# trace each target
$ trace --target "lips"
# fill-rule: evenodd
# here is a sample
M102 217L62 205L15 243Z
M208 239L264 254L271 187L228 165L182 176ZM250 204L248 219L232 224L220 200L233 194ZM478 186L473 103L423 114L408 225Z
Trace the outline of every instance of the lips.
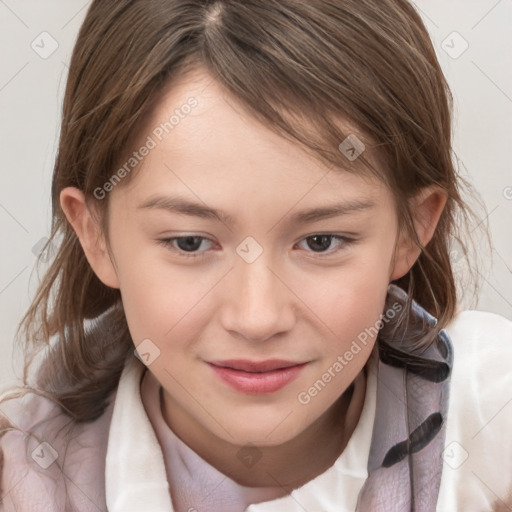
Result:
M286 361L274 359L260 362L245 360L233 360L209 362L209 366L213 369L215 373L224 383L239 392L252 395L258 395L272 393L276 392L283 388L298 376L301 371L308 363Z
M306 363L298 362L294 362L276 359L275 359L258 362L247 360L236 360L216 361L209 363L215 366L253 373L259 373L282 369L300 365Z

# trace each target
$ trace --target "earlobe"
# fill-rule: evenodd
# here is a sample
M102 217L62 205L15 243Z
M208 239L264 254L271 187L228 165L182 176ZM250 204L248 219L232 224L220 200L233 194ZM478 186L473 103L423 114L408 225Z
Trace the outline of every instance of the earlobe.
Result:
M438 223L447 201L447 194L441 187L435 186L422 189L412 200L410 206L413 217L414 226L420 246L416 242L409 234L403 233L400 236L395 249L395 256L393 262L393 266L390 277L390 281L396 280L407 274L418 258L423 248L429 243L433 236Z
M119 288L119 284L117 274L107 249L103 233L99 224L92 214L88 206L83 192L77 188L73 187L65 187L60 194L60 201L61 207L68 221L77 235L85 255L92 269L99 279L106 285L112 288Z

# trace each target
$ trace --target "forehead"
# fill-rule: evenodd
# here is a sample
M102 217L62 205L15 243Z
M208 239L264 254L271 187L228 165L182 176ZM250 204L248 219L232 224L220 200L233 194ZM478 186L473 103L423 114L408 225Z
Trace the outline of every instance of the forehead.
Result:
M230 198L238 202L249 201L262 207L270 201L289 204L293 201L327 200L331 197L351 201L374 201L388 194L382 183L367 173L353 172L327 165L295 141L287 139L267 127L253 116L209 74L201 69L195 69L172 82L164 91L144 124L136 147L151 146L142 159L133 178L123 193L134 194L141 201L162 190L179 190L189 196L223 202Z

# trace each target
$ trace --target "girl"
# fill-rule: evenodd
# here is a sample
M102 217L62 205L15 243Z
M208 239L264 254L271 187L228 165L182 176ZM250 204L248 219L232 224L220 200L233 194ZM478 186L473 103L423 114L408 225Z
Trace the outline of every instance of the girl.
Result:
M469 216L451 158L449 92L421 18L406 0L235 1L231 0L92 1L72 55L64 105L59 150L53 177L53 259L22 325L26 344L25 387L3 398L1 510L43 511L175 512L468 511L510 510L512 463L510 428L512 325L494 314L457 311L457 292L449 257L450 241L458 239L457 220Z

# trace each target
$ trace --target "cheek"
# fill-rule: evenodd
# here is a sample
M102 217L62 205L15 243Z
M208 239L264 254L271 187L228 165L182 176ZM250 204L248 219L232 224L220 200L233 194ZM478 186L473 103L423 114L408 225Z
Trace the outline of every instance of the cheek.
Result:
M162 259L157 259L154 254L141 253L133 252L119 262L119 268L120 286L123 304L129 328L135 345L145 338L153 339L165 348L166 340L176 336L176 332L186 331L192 327L196 327L202 316L202 298L206 296L216 281L215 276L210 276L206 279L196 275L188 269L180 268L174 268Z
M322 309L322 319L329 328L330 338L334 342L327 345L327 352L343 353L354 341L360 344L363 349L367 344L371 345L376 338L380 318L384 307L387 290L387 284L383 286L374 286L361 288L347 289L332 296L332 300L324 299L324 305Z
M391 249L388 245L388 253L362 253L345 265L328 269L314 277L306 275L301 277L297 295L304 298L304 302L323 323L327 331L331 331L330 339L335 334L338 339L346 340L356 335L367 327L374 325L382 313L389 283L389 262L391 258Z

